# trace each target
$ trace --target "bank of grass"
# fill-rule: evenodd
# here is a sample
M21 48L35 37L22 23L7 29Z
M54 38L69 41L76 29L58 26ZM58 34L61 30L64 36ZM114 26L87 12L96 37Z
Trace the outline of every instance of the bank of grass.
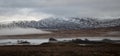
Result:
M17 45L11 46L0 46L0 56L120 56L120 44L99 44L89 45L83 46L76 44L64 44L56 43L58 44L53 43L55 44L49 44L35 45L37 46L31 45L32 46L27 45L21 46Z

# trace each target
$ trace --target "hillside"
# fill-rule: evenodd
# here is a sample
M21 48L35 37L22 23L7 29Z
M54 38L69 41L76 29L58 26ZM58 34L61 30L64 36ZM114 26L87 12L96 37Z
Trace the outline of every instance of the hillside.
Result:
M52 17L49 18L47 18L37 21L14 21L10 23L6 24L0 24L0 29L5 28L19 27L28 28L44 29L52 30L50 29L54 30L56 29L59 30L66 30L71 29L69 30L83 29L99 28L104 27L111 27L120 26L120 18L114 19L99 20L95 18L79 18L75 17L67 18Z

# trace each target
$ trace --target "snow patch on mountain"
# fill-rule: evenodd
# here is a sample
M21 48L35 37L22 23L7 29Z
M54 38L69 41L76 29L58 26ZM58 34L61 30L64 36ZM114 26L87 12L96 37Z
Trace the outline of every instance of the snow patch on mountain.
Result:
M12 23L5 25L6 24L2 24L1 23L0 28L11 27L19 27L30 28L45 29L83 29L96 28L105 27L109 27L120 26L120 18L109 20L110 19L104 20L99 20L96 18L84 18L72 17L68 18L62 17L50 17L37 21L17 21L19 22L13 21Z

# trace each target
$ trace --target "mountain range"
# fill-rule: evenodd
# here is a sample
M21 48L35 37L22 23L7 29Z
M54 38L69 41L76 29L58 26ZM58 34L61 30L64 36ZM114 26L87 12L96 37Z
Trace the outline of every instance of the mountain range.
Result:
M62 18L58 17L49 17L51 18L47 18L37 21L12 21L11 23L5 24L0 24L0 29L5 28L19 27L28 28L44 29L49 29L47 30L56 29L60 29L58 30L63 29L65 30L66 28L67 30L70 29L85 29L98 28L109 27L113 27L120 26L120 18L115 19L111 19L99 20L95 18L80 18L76 17L64 18L60 17Z

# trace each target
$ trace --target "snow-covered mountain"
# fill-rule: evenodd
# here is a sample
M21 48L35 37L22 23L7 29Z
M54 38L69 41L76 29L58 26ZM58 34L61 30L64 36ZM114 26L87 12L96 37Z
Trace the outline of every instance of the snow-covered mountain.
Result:
M96 28L105 27L109 27L120 26L120 18L116 19L109 19L103 20L99 20L95 18L79 18L75 17L67 18L54 17L50 17L50 18L43 19L38 21L16 21L18 22L14 21L12 23L6 24L0 24L0 28L4 28L8 27L6 28L10 27L8 28L15 27L27 27L31 28L44 29L83 29Z

